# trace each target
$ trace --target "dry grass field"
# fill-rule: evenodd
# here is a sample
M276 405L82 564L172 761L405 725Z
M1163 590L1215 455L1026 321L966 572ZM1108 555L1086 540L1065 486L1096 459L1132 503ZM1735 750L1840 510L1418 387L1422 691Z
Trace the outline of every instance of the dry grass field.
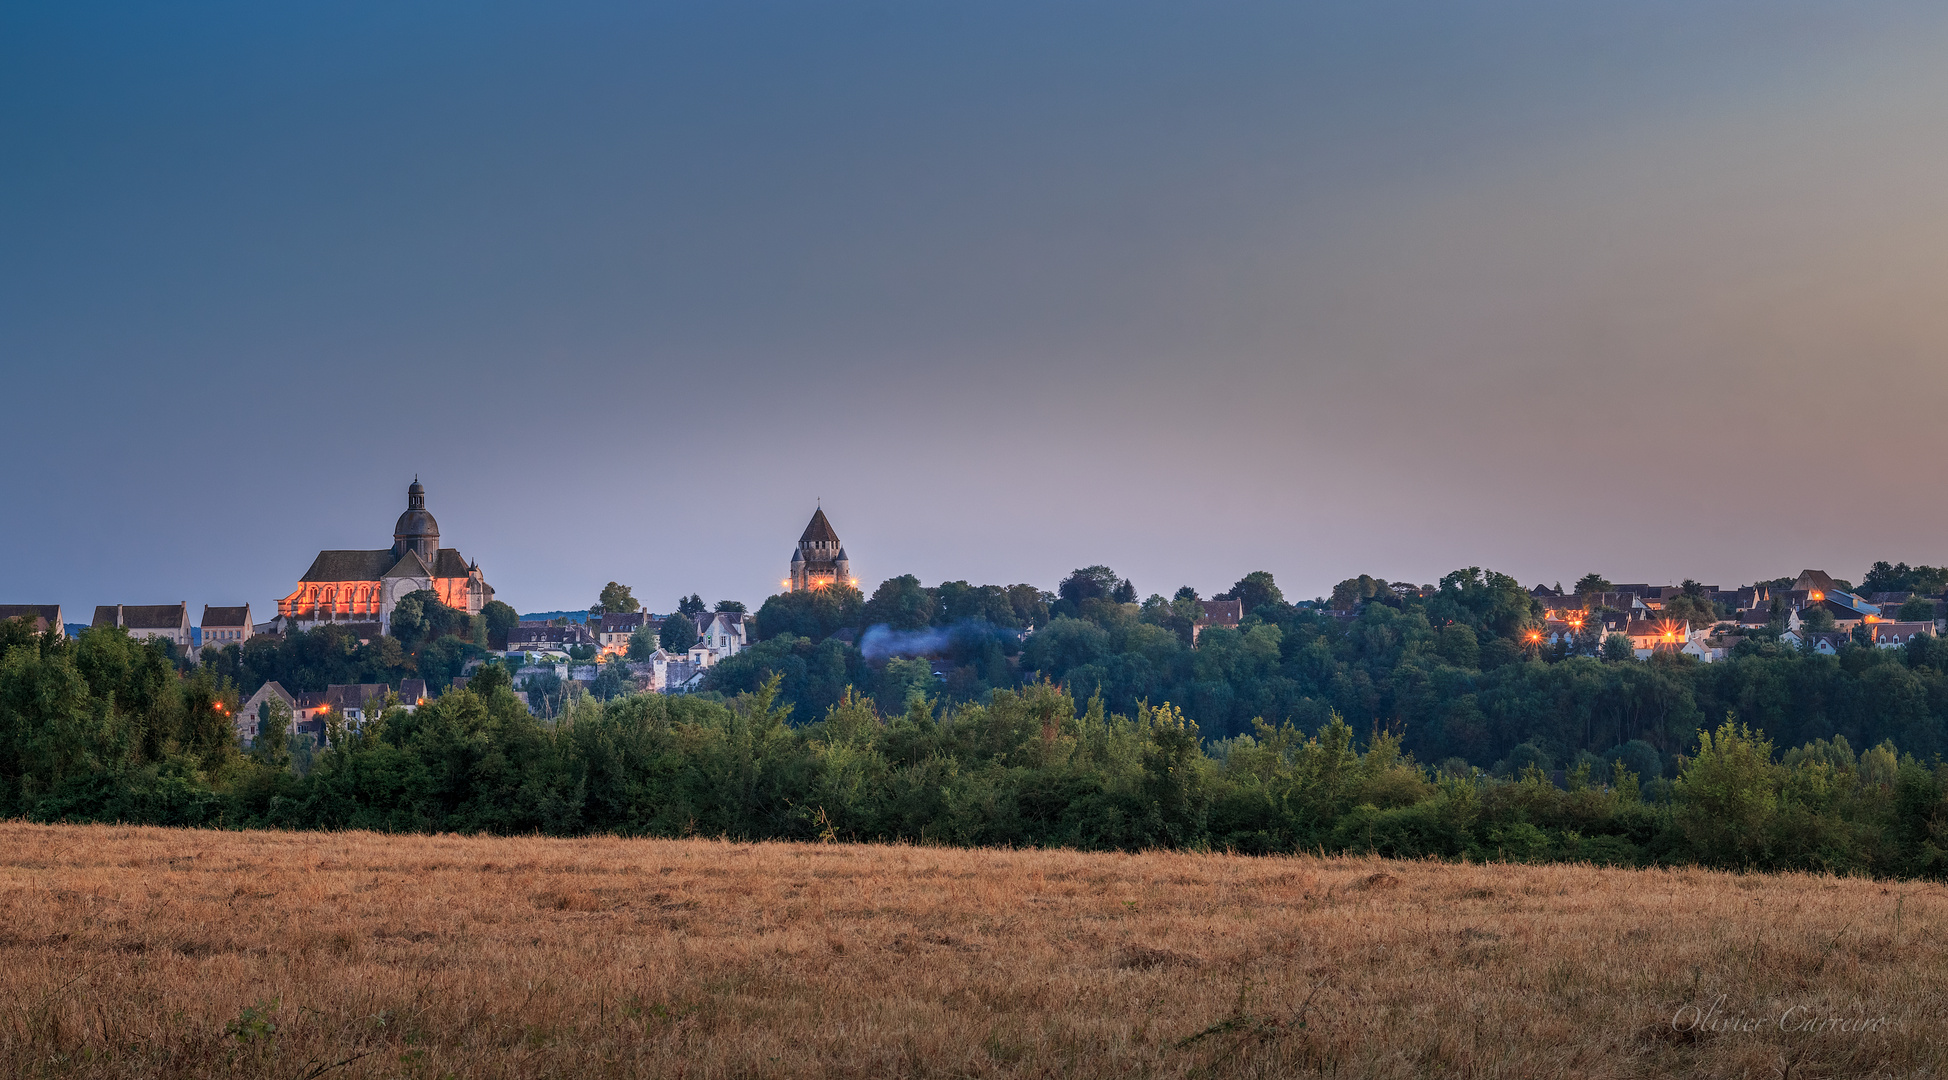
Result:
M1283 1076L1917 1076L1943 1071L1948 904L1941 886L1809 877L1178 854L1121 855L606 839L570 840L214 832L0 824L0 1068L7 1076L314 1077Z

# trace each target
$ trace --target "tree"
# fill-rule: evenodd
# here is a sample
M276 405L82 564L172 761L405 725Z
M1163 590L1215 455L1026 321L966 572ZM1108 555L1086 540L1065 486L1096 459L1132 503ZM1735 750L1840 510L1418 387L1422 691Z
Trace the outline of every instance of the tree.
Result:
M1178 588L1171 598L1176 601L1187 600L1195 602L1201 599L1197 590L1193 586L1186 585Z
M680 612L671 615L664 620L659 635L659 645L667 652L673 654L685 653L699 641L699 635L693 620L690 614Z
M268 768L280 770L288 768L291 764L290 743L292 712L290 706L273 694L258 706L258 728L250 749L250 758Z
M1076 569L1058 585L1058 594L1061 599L1078 605L1085 599L1109 599L1123 581L1108 566L1095 565L1088 567Z
M1235 583L1227 594L1220 595L1217 599L1232 599L1242 601L1244 613L1249 614L1262 606L1284 604L1283 592L1278 588L1271 573L1263 570L1250 572Z
M758 640L765 640L785 634L821 641L842 629L861 627L864 599L859 590L848 585L832 585L824 588L799 590L775 595L767 599L757 614Z
M513 607L499 600L487 602L481 612L486 625L490 650L503 651L507 648L507 640L510 631L518 627L520 617Z
M1629 637L1619 633L1614 633L1607 636L1603 644L1603 659L1607 661L1622 661L1635 659L1635 650Z
M1611 591L1612 583L1601 575L1592 572L1585 575L1576 582L1574 591L1577 596L1585 598L1593 594Z
M686 597L680 599L677 606L677 610L681 615L692 616L705 612L708 608L698 593L694 593Z
M743 602L734 600L719 600L715 606L715 612L744 613L748 610Z
M636 611L641 607L632 595L630 587L611 581L602 588L597 601L590 609L591 615L614 614L624 614Z
M620 657L613 657L603 664L590 687L591 696L605 702L631 692L635 689L634 678L626 662Z
M1050 605L1055 600L1054 596L1036 586L1028 584L1014 584L1006 587L1005 591L1015 616L1024 625L1035 628L1046 626L1051 616Z
M908 573L882 582L864 608L863 621L868 625L884 624L895 630L915 630L924 628L932 623L935 610L935 597L930 591L922 587L917 577Z
M1663 611L1666 618L1685 621L1693 629L1711 626L1717 621L1718 615L1715 604L1710 599L1686 593L1665 600Z
M1883 560L1874 564L1862 581L1862 591L1869 593L1884 592L1913 592L1925 595L1940 594L1948 585L1948 567L1918 566L1911 567L1905 563L1890 565Z
M1360 604L1379 595L1388 588L1388 582L1363 574L1358 577L1344 580L1336 585L1331 596L1331 607L1336 610L1353 610Z
M631 634L627 648L627 658L633 661L647 661L660 646L659 632L653 630L646 623Z
M1480 665L1480 648L1477 636L1472 628L1459 623L1446 626L1441 629L1436 648L1440 656L1456 667L1467 669L1477 669Z
M1699 730L1699 751L1686 761L1673 787L1677 805L1676 822L1696 855L1706 861L1729 865L1750 865L1758 862L1764 851L1766 828L1774 817L1781 770L1772 761L1772 742L1760 732L1754 732L1728 715L1716 732Z
M1920 596L1913 596L1903 602L1896 616L1903 621L1934 621L1936 613L1936 601Z

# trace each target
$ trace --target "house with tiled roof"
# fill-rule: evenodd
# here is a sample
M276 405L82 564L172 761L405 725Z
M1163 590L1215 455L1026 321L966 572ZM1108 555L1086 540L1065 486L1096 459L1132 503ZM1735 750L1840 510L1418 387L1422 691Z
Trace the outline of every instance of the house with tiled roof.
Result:
M594 629L595 641L604 654L626 653L631 635L648 625L653 633L660 628L662 620L655 619L644 611L624 613L604 613Z
M1679 651L1690 639L1688 623L1681 619L1673 620L1629 620L1620 632L1629 638L1633 649L1639 659L1647 659L1661 647L1669 651Z
M118 627L124 629L130 637L143 640L156 639L172 642L180 651L188 652L191 642L191 625L186 601L173 605L102 605L95 608L92 627Z
M389 631L391 613L398 600L414 591L433 591L445 605L477 616L495 594L476 565L463 558L456 549L441 547L438 523L426 508L425 490L416 478L408 490L408 509L396 520L393 546L382 550L321 550L293 593L279 601L279 614L288 628L303 630L330 623L370 623L378 628L378 635Z
M206 646L212 645L221 648L231 645L241 645L253 635L254 631L249 604L238 606L224 607L205 605L200 626L200 644Z
M293 726L298 718L298 702L296 697L286 690L275 679L266 682L248 699L239 708L233 719L244 747L252 746L257 736L262 720L268 716L265 707L274 701L281 702L289 712Z
M571 623L565 626L519 626L508 631L508 636L506 653L555 653L566 654L569 649L576 646L596 644L596 638L581 624Z
M1200 612L1192 627L1192 643L1195 644L1203 629L1213 627L1236 629L1244 617L1244 605L1241 599L1224 600L1199 600Z
M1917 637L1931 637L1937 633L1937 624L1933 621L1919 622L1884 621L1868 624L1868 630L1878 648L1896 648L1905 646Z
M53 632L57 638L66 638L60 604L46 605L0 605L0 621L22 619L29 623L36 633Z

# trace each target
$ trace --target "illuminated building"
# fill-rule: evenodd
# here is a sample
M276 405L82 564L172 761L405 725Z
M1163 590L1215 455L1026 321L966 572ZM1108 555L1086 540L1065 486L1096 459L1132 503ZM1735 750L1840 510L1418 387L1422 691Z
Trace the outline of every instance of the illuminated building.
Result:
M279 601L279 614L289 629L306 629L332 622L358 624L362 637L388 632L391 613L398 600L415 591L430 590L447 606L477 615L495 595L477 566L464 559L456 549L441 547L438 524L425 506L425 491L416 478L408 490L408 507L396 521L393 546L382 550L321 550L293 593Z
M849 559L835 532L820 507L807 525L791 557L789 575L784 584L788 590L816 589L835 584L845 584L856 588L859 582L850 574Z

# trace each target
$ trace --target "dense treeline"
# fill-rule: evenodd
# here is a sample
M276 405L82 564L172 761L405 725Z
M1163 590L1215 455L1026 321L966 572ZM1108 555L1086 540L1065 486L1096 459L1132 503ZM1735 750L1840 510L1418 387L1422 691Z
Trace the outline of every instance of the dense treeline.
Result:
M1370 729L1363 740L1336 714L1311 733L1285 722L1207 744L1194 721L1169 704L1121 714L1044 681L952 707L912 694L906 710L885 715L869 699L844 693L832 707L796 726L776 680L734 699L633 694L604 703L584 696L550 724L533 717L496 664L481 668L468 687L411 712L393 706L358 730L334 729L307 769L294 769L273 713L265 737L244 752L230 726L236 691L205 670L179 676L162 651L105 628L68 643L7 625L0 667L0 813L42 820L109 820L212 826L570 834L680 835L1135 849L1162 845L1256 852L1331 851L1516 860L1574 859L1623 864L1674 862L1941 877L1948 822L1948 770L1880 746L1857 755L1842 737L1775 754L1767 738L1728 721L1697 738L1674 779L1643 783L1622 757L1602 771L1586 758L1556 784L1533 762L1509 780L1424 769L1391 733Z
M883 711L897 711L915 690L954 701L979 701L992 690L1037 677L1057 681L1081 696L1100 693L1111 712L1134 716L1142 705L1173 702L1213 741L1251 732L1260 717L1316 732L1335 713L1361 732L1376 726L1394 733L1419 760L1459 773L1471 765L1508 775L1529 763L1564 771L1587 758L1599 770L1634 747L1647 778L1668 774L1697 731L1729 713L1787 746L1842 737L1859 748L1889 740L1926 760L1948 752L1948 641L1926 637L1898 650L1849 645L1838 657L1806 654L1755 632L1728 660L1709 665L1683 656L1605 659L1600 649L1538 648L1525 639L1541 620L1537 601L1510 576L1474 569L1456 570L1431 590L1395 590L1373 577L1350 579L1336 590L1334 607L1358 608L1350 619L1319 605L1287 604L1269 573L1250 574L1224 596L1243 600L1248 614L1238 628L1212 627L1190 640L1199 609L1192 589L1133 603L1134 589L1103 566L1081 569L1035 604L1031 587L970 586L960 581L925 590L912 576L888 580L866 601L850 590L772 598L760 612L761 631L775 637L714 670L708 686L726 693L750 692L775 673L799 715L820 715L850 686L873 695ZM856 648L823 636L842 626L872 625L910 632L932 627L943 636L926 644L951 672L938 685L924 660L868 661ZM1878 565L1868 576L1876 585L1905 584L1907 568ZM794 619L795 607L822 611L825 619ZM1022 642L1012 630L1039 627Z

